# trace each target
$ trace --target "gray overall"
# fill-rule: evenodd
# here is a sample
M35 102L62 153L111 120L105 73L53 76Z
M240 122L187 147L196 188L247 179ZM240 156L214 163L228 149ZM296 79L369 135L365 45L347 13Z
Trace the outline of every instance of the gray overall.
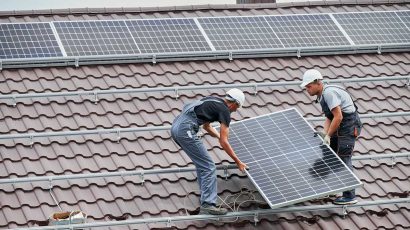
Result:
M183 111L173 121L171 129L171 135L174 141L183 149L193 162L196 168L199 186L201 193L201 197L200 199L201 205L205 203L215 205L217 200L217 181L215 164L204 145L197 136L197 134L200 125L204 124L205 122L197 118L194 109L206 101L212 101L220 103L224 102L214 99L207 99L202 101L197 101L184 105Z
M342 161L353 171L352 160L352 155L355 144L356 139L359 135L362 129L362 125L357 111L357 107L353 100L352 100L356 110L354 113L346 113L342 112L343 118L339 127L335 133L331 138L330 142L330 146L334 152L338 154ZM333 115L331 111L325 101L326 100L321 100L320 102L322 110L327 118L332 121L333 119ZM343 197L351 198L355 198L355 190L351 190L343 192ZM336 87L340 89L345 90L341 87L335 86L327 86L324 90L329 87Z

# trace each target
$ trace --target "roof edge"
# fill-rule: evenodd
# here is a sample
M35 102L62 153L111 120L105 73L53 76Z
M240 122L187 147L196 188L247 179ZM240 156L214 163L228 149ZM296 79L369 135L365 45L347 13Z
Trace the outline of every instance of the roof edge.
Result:
M410 0L347 0L316 0L318 1L302 2L276 3L250 4L225 4L215 5L211 4L199 5L174 6L154 7L137 7L105 8L78 8L56 9L35 10L7 11L0 11L0 16L22 16L45 15L56 15L91 14L106 14L119 13L123 14L128 13L147 13L177 11L186 11L209 10L243 10L266 9L288 8L293 7L304 7L327 6L350 5L369 5L392 4L409 4Z

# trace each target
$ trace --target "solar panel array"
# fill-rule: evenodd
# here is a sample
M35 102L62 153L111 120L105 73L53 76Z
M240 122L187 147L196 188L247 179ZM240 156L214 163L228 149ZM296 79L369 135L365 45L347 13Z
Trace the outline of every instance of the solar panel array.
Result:
M296 109L291 109L237 122L231 124L229 141L239 159L247 164L249 168L247 174L271 207L276 208L328 195L358 187L362 184L333 151L327 145L323 145L319 137L314 136L314 131Z
M45 23L6 23L0 24L0 59L68 57L121 55L183 53L188 54L215 51L240 51L289 48L334 47L341 47L354 45L401 44L410 43L410 11L387 11L385 12L344 13L330 14L243 16L170 19L109 20L101 21L65 21Z

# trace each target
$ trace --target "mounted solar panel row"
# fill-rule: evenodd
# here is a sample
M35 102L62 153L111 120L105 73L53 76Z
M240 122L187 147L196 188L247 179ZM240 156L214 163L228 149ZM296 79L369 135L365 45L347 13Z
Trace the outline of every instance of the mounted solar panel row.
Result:
M161 19L95 21L77 21L42 23L14 24L0 24L0 59L68 57L118 56L148 54L186 54L190 55L216 51L254 51L270 49L334 48L359 45L400 44L410 43L410 11L380 12L297 15L261 16L209 17L203 18Z
M25 24L21 23L14 23L10 24L0 24L0 59L9 59L47 57L62 57L63 55L56 38L49 23L29 23Z

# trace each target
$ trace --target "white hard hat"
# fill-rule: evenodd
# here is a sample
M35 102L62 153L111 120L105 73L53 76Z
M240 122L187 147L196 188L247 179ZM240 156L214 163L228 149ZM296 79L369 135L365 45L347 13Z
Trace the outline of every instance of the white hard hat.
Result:
M236 88L233 88L226 92L226 98L231 101L234 101L239 104L240 107L242 107L245 101L245 97L244 93L240 90Z
M304 73L302 82L300 86L303 88L310 83L311 83L316 80L322 80L323 78L321 74L318 70L313 69L309 69Z

